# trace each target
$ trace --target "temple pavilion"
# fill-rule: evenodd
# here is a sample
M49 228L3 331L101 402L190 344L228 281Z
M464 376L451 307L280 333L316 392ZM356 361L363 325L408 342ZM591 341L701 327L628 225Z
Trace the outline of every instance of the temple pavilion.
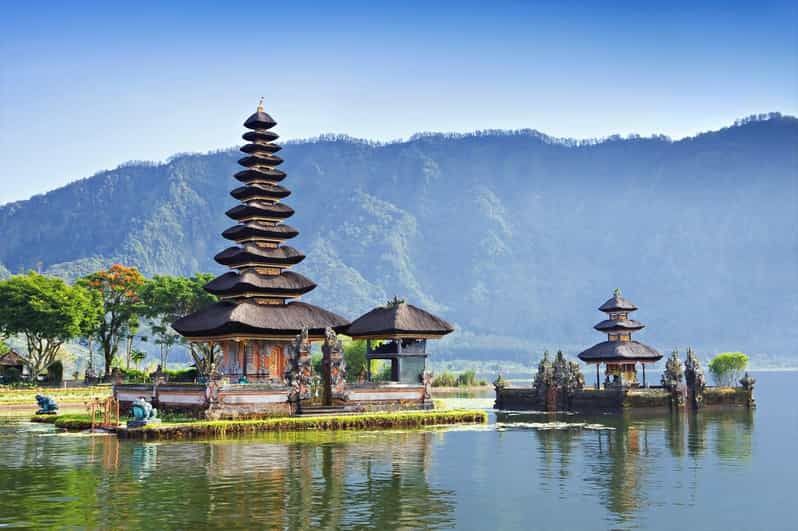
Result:
M612 297L597 309L608 314L608 318L596 324L593 328L608 335L608 340L597 344L580 353L578 356L583 362L596 365L596 389L600 388L600 364L606 364L605 384L627 385L631 386L638 385L636 367L639 362L642 369L642 385L645 386L645 365L656 362L662 358L661 354L651 347L631 339L632 333L643 329L645 325L635 320L629 318L629 314L639 308L623 297L620 290L616 289Z
M316 287L314 282L289 268L306 258L301 252L284 243L300 233L284 221L295 213L291 207L281 201L292 193L280 184L286 177L286 173L276 168L284 161L275 154L282 148L274 142L279 136L272 131L277 122L263 110L262 101L256 112L246 119L243 127L250 129L242 137L248 142L240 150L246 154L238 163L245 168L233 176L244 185L232 190L231 196L241 202L225 213L237 223L223 232L222 236L236 244L216 254L215 261L231 269L208 283L204 289L219 297L220 301L176 321L172 327L191 342L221 346L223 356L217 370L229 380L276 382L282 383L287 353L285 348L305 327L311 340L323 339L326 327L340 332L350 323L344 318L319 307L297 300Z
M395 297L385 305L371 310L358 318L348 327L345 333L354 339L366 339L366 360L388 360L391 364L390 378L393 382L409 384L421 383L427 367L427 355L426 348L428 339L438 339L451 332L455 329L446 321L428 312ZM366 376L371 380L370 363L366 363L370 374Z

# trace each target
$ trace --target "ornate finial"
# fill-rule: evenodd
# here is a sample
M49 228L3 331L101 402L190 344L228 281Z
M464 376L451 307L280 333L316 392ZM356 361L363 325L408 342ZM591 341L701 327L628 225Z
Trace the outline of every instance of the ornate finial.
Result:
M613 292L614 296L618 298L622 297L622 293L620 288L615 288Z
M400 299L396 296L395 295L392 299L388 301L386 306L389 308L394 308L399 306L399 305L404 303L405 301L404 299Z
M264 101L264 97L260 97L259 103L257 108L257 112L264 112L263 101Z

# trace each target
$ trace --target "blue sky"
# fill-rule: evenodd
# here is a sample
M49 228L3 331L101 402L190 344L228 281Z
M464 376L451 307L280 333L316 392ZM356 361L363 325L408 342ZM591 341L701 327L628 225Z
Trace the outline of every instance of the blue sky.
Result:
M161 160L177 152L210 150L238 144L243 120L263 95L283 138L302 138L330 132L381 140L403 138L419 131L467 131L490 128L534 128L553 135L580 138L632 133L683 136L728 125L737 117L772 111L798 115L798 47L795 6L785 2L466 2L255 2L193 2L84 2L42 3L2 2L0 12L0 203L22 199L129 160Z

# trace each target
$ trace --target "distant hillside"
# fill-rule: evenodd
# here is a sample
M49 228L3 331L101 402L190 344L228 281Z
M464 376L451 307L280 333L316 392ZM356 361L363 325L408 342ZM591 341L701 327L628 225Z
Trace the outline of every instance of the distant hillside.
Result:
M336 137L287 144L281 154L293 194L287 201L298 211L291 223L303 232L295 244L309 255L298 269L320 285L307 299L352 317L396 294L447 317L460 329L441 349L451 356L489 358L523 356L539 346L578 348L601 339L590 327L601 318L595 309L617 286L642 309L637 317L649 326L639 337L663 349L690 344L707 349L735 348L779 357L798 354L798 174L796 158L798 119L773 115L676 142L663 138L611 138L594 142L556 140L533 131L479 133L464 135L423 134L404 142L377 144ZM231 224L223 212L236 202L229 196L239 152L224 151L199 155L178 155L165 164L128 164L42 195L0 207L0 274L36 268L71 278L115 261L136 265L148 274L222 270L210 258L227 244L218 234Z

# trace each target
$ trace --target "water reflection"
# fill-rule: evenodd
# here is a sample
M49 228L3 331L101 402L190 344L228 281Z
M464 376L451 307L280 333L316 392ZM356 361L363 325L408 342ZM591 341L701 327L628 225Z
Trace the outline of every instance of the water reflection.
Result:
M571 476L584 477L588 494L598 496L611 515L613 524L622 524L637 520L641 511L648 507L660 505L664 502L651 495L652 491L661 492L664 482L672 477L676 487L688 490L688 503L694 503L698 486L695 476L710 448L712 457L717 457L724 466L740 467L752 456L754 412L746 409L721 410L704 410L700 412L629 414L586 417L575 415L497 413L497 422L505 423L503 428L537 426L533 431L538 447L537 479L540 491L546 493L556 491L560 500L574 494ZM575 450L581 454L574 466L572 456ZM606 429L592 429L600 425ZM552 429L539 429L548 426Z
M405 527L449 527L453 525L454 491L431 487L427 478L433 434L428 432L369 434L339 433L275 435L244 440L177 443L143 443L118 440L114 437L45 436L31 432L0 449L0 491L5 499L0 510L0 524L69 527L149 527L155 517L167 527L251 528L253 521L280 528ZM30 506L30 512L13 509ZM0 424L0 430L14 428Z

